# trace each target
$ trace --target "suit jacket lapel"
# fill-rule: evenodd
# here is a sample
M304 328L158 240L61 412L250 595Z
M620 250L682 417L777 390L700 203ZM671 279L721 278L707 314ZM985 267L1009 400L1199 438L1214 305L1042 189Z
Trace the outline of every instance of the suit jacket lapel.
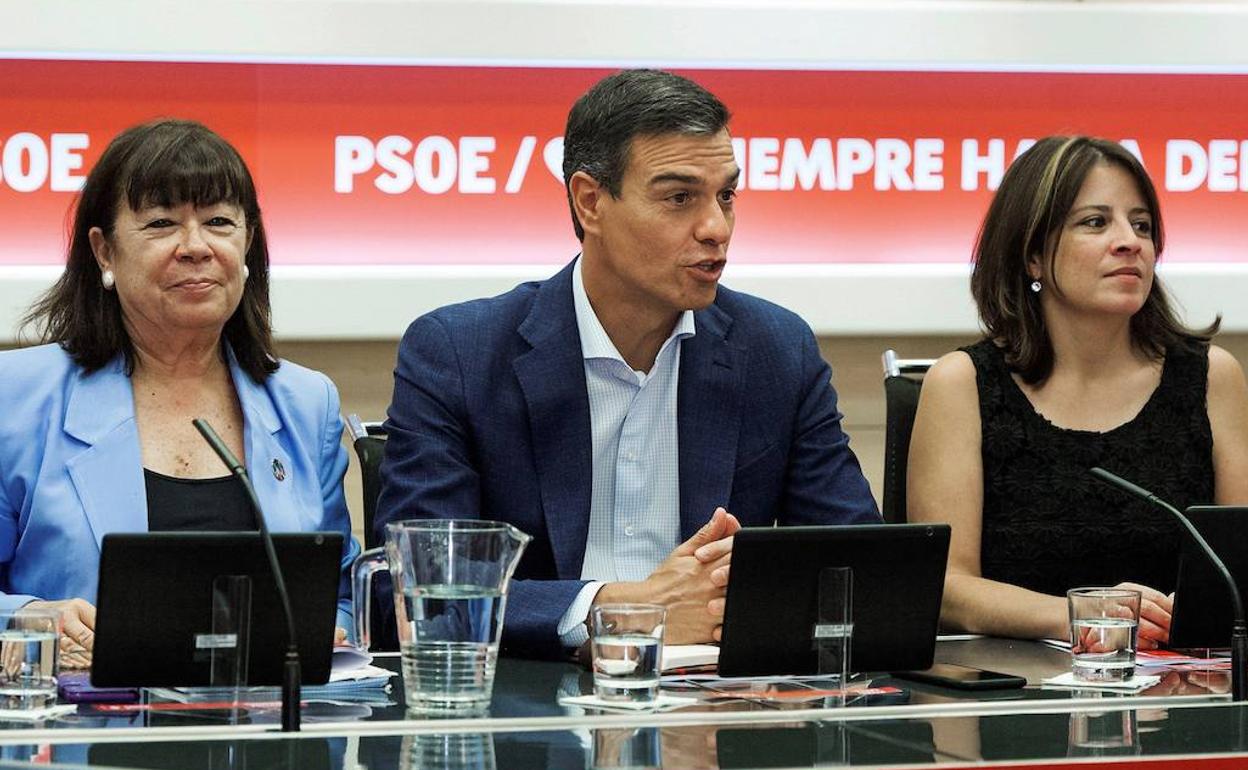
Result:
M533 348L515 359L513 367L526 400L544 516L560 579L574 579L580 576L588 531L592 476L592 441L587 390L571 288L573 263L541 286L529 314L517 331Z
M294 531L300 529L297 514L302 503L296 498L299 488L318 488L320 484L296 484L290 475L298 471L281 441L282 422L267 388L255 382L239 368L231 351L229 359L235 390L239 398L244 418L244 445L247 453L244 464L264 510L267 524L272 531Z
M147 504L141 454L134 415L133 395L129 378L124 372L124 358L119 357L91 375L80 374L69 396L64 426L65 432L87 446L83 451L69 458L66 465L98 547L104 534L112 532L142 532L147 530Z
M678 386L677 406L681 537L686 540L709 519L716 507L728 505L736 459L740 420L740 406L745 370L744 361L745 351L731 344L726 338L733 319L717 306L713 305L695 314L697 334L682 341Z

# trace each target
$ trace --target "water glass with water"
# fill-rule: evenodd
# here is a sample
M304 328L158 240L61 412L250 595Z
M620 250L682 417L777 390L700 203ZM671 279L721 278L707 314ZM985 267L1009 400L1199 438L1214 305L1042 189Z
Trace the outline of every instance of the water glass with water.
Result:
M659 688L660 666L666 610L663 606L647 604L602 604L591 608L592 662L596 695L604 700L627 701L638 703L651 702L657 698Z
M17 609L0 612L0 709L15 710L44 708L56 703L59 660L58 642L62 625L59 611L42 609Z
M1130 680L1134 674L1141 595L1141 591L1129 589L1090 587L1072 589L1067 593L1071 633L1071 646L1073 670L1076 679L1092 682L1112 682Z

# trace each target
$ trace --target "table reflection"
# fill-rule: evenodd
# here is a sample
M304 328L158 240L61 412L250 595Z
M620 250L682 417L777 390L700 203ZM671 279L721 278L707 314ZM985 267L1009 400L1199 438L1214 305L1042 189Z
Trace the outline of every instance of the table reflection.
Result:
M1071 757L1092 757L1131 756L1140 754L1142 750L1138 735L1136 710L1119 710L1115 711L1095 711L1070 713L1069 718L1067 755Z
M399 767L403 770L497 770L493 734L483 733L453 733L447 734L414 735L403 737L401 745Z
M301 737L277 740L250 740L186 742L102 743L87 746L85 759L72 756L82 747L70 745L53 747L53 759L57 763L151 770L255 770L259 768L298 768L302 770L342 770L346 738Z

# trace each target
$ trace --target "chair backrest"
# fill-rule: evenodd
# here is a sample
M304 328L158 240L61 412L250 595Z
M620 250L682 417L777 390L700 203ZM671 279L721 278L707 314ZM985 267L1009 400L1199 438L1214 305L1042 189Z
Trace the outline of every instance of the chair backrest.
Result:
M386 434L382 422L363 422L356 413L347 416L345 429L350 437L360 465L362 481L362 494L365 548L372 548L382 545L374 530L377 504L380 492L380 465L384 453Z
M384 545L374 530L377 505L380 492L380 466L385 449L386 433L382 422L364 422L355 414L348 414L344 431L351 440L359 462L361 472L364 527L364 548L369 549ZM378 579L373 585L370 634L371 650L387 652L399 650L396 622L388 600L378 597L390 584L388 580Z
M883 353L884 381L886 405L885 461L884 468L883 517L886 523L906 523L906 475L910 440L924 375L933 363L933 359L901 359L890 349Z

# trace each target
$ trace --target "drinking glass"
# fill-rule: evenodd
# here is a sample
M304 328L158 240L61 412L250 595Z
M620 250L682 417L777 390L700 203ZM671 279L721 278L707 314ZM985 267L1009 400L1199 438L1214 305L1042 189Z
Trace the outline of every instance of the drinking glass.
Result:
M1092 682L1124 681L1133 678L1141 596L1140 590L1098 587L1071 589L1067 594L1071 633L1071 647L1073 671L1076 679Z
M61 629L61 614L55 610L19 608L15 610L0 611L0 708L11 710L39 709L56 704L59 659L58 641Z
M640 604L601 604L591 610L592 653L595 693L604 700L652 702L658 695L663 637L666 610L662 605Z

